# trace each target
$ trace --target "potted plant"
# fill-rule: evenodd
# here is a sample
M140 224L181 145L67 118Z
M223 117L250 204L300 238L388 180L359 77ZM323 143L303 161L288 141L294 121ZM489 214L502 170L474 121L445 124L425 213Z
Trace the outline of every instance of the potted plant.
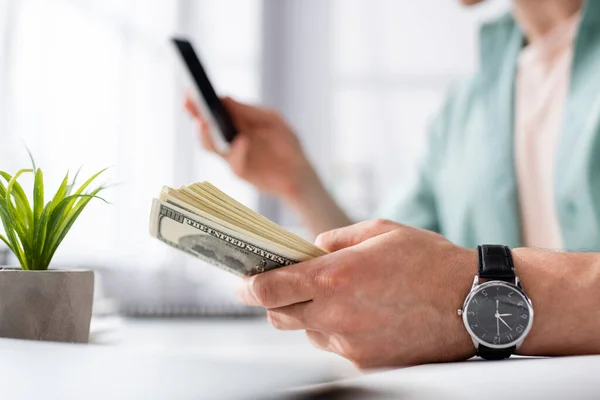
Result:
M44 199L44 180L42 170L36 166L32 158L33 168L20 170L13 176L0 170L0 219L5 232L0 237L19 262L20 268L0 268L0 337L85 343L88 342L94 290L94 275L92 270L67 270L49 269L50 263L57 249L87 204L103 190L103 186L87 190L104 170L95 174L75 190L78 172L71 182L67 173L54 196L46 203ZM24 174L34 174L31 202L17 179Z

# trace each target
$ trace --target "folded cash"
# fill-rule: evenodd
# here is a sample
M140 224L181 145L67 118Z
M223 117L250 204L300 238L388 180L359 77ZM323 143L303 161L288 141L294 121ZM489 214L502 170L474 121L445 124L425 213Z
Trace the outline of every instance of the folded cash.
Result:
M304 261L326 254L326 251L290 232L240 203L207 182L201 182L175 189L168 187L163 188L158 199L153 199L150 221L150 234L165 243L240 276L248 276Z

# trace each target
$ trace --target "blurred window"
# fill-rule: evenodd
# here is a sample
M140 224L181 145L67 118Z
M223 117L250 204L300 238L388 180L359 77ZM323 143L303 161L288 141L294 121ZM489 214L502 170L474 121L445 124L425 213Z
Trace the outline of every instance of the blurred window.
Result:
M183 91L176 61L167 39L174 34L188 34L201 54L219 91L232 94L242 99L256 101L259 95L260 5L260 0L179 1L109 0L2 0L0 57L0 104L2 113L0 143L0 168L12 172L29 165L25 144L30 148L54 191L68 168L73 173L83 164L82 177L107 166L111 167L105 178L116 186L105 193L111 205L93 202L75 226L56 256L55 265L118 265L148 268L184 264L190 261L178 252L154 241L148 234L148 217L151 198L158 195L163 184L178 186L192 181L208 179L252 207L258 198L252 189L235 178L217 157L200 151L194 124L182 110Z

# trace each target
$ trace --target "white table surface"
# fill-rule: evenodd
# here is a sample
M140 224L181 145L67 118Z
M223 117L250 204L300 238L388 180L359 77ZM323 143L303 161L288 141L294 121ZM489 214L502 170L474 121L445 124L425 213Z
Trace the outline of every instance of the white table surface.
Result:
M335 354L320 351L311 346L303 331L279 331L270 327L265 318L257 317L226 319L211 318L203 319L122 319L110 324L94 325L91 340L92 344L101 344L154 353L179 354L217 357L234 360L252 360L257 359L322 364L338 370L344 376L357 374L351 364ZM103 333L103 327L109 328Z
M294 391L304 393L320 390L342 398L363 399L393 398L408 399L600 399L600 356L545 359L530 359L520 358L497 362L475 360L459 363L430 365L360 374L346 361L336 355L312 349L302 332L282 332L272 329L264 319L245 319L229 320L208 319L204 320L131 320L95 321L92 346L83 346L29 342L0 339L0 374L3 378L0 393L1 398L24 399L33 397L17 396L8 389L18 387L16 381L32 382L26 393L44 399L62 398L165 398L172 399L232 397L231 387L222 387L222 381L244 386L251 378L249 393L259 393L270 388L279 389L325 379L336 379L335 382ZM57 380L69 381L71 372L66 375L64 368L52 368L53 362L59 366L61 362L77 372L77 380L73 397L52 390ZM103 383L107 384L92 392L97 396L89 397L89 387ZM51 389L46 391L38 376L42 372ZM252 371L240 377L239 370L247 371L249 365ZM253 376L272 378L256 381ZM97 365L114 365L110 370ZM41 362L45 368L41 371L37 368ZM345 396L340 397L340 388Z

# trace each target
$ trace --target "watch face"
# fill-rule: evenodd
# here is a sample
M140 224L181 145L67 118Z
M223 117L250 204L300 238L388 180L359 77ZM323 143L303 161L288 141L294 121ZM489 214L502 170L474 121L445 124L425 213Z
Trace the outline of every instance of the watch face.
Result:
M463 313L463 319L468 331L479 343L492 348L502 348L511 347L522 339L528 332L532 324L533 312L529 301L524 295L521 290L514 285L498 281L490 281L478 287L469 297Z

